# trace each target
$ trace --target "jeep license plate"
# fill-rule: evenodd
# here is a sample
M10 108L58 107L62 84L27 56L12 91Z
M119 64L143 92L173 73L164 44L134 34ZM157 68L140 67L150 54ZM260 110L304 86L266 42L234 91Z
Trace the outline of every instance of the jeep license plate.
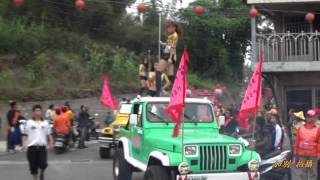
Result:
M189 177L186 179L191 180L207 180L207 177L203 176L201 177L191 177L193 176Z
M55 142L55 146L58 147L62 147L63 145L63 143L58 141L59 142Z
M207 180L207 177L205 176L196 176L188 175L187 178L187 180ZM183 179L184 179L184 178L183 177Z

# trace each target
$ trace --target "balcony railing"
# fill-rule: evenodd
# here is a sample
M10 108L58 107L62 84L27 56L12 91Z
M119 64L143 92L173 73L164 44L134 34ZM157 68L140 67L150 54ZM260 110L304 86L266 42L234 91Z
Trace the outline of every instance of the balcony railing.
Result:
M303 32L299 33L293 33L287 32L289 33L283 33L261 34L257 34L257 50L259 55L264 49L265 55L265 62L278 62L299 61L320 61L320 32L308 33Z

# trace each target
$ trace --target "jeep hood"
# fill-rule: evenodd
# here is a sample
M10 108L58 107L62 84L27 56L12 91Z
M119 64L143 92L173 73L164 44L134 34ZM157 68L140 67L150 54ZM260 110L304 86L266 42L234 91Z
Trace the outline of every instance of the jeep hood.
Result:
M184 138L183 140L185 145L190 144L226 144L241 143L241 142L234 138L229 136L223 135L218 133L218 130L212 129L200 129L202 130L196 129L197 130L191 129L185 129L184 132ZM173 129L169 130L157 129L158 130L153 129L146 133L146 139L148 142L148 144L156 148L165 150L170 151L174 151L174 147L177 152L181 152L181 144L182 140L181 135L181 131L179 137L174 138L172 135L173 133Z

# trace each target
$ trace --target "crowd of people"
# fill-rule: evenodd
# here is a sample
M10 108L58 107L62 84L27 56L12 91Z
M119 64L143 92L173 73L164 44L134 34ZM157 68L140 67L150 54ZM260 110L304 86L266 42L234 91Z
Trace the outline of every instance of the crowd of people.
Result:
M221 133L232 136L238 127L241 132L254 138L254 142L248 147L259 153L262 158L267 158L282 151L283 151L284 139L286 133L290 139L291 150L293 153L292 164L293 162L292 171L292 179L297 180L302 180L307 179L316 180L318 177L318 162L320 158L320 131L319 110L313 109L306 111L306 117L304 111L295 111L294 109L290 109L288 115L288 120L281 123L279 114L275 106L265 106L262 110L258 112L256 118L248 118L248 127L244 129L240 127L239 121L237 119L238 109L235 105L225 109L218 103L214 105L214 109L217 121L224 119L224 123L220 129ZM311 164L309 168L302 168L307 161Z
M83 105L80 106L80 111L76 116L68 101L62 106L51 104L47 109L43 118L48 121L52 128L52 134L62 134L68 136L69 145L73 148L79 138L78 148L82 149L86 147L84 142L90 140L89 130L94 129L96 125L93 120L89 113L89 108ZM9 102L10 109L7 113L7 126L6 130L7 138L7 152L16 152L17 149L21 149L22 145L21 120L27 120L27 118L22 116L20 111L17 107L17 103L13 101ZM112 122L112 119L109 118L108 121Z

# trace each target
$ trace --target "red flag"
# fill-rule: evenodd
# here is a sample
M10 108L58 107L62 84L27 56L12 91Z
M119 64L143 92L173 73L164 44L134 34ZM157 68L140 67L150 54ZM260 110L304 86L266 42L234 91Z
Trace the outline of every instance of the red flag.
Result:
M255 71L252 75L249 85L248 85L244 99L243 98L242 103L240 111L238 115L238 120L239 118L240 122L241 127L245 128L247 127L247 123L246 119L249 117L254 117L260 106L261 97L262 77L262 71L263 53L259 59L259 62L256 67Z
M115 98L112 95L111 91L108 84L109 78L106 74L104 77L104 82L102 90L102 94L100 100L101 105L102 105L107 108L116 109L117 109L118 106L116 100L115 102Z
M185 103L186 94L187 82L187 70L188 72L187 62L189 59L189 57L188 53L185 48L182 57L180 63L173 86L170 99L170 102L166 110L166 113L171 117L172 121L176 123L174 130L173 137L177 137L179 133L179 129L181 122L181 115L183 114L183 110Z

